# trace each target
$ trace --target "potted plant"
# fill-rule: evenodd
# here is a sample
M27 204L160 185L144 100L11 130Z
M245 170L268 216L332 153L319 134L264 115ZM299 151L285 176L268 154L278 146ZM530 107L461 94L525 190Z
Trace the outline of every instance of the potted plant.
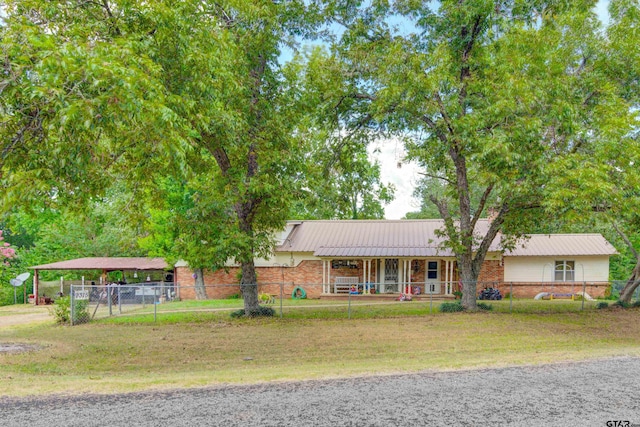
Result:
M462 297L462 292L459 290L455 291L454 290L453 294L455 297L455 299L461 299Z

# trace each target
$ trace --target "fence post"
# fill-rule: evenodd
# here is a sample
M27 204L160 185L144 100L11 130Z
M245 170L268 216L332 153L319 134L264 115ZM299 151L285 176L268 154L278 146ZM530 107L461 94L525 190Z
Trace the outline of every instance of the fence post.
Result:
M283 290L284 286L284 282L281 282L280 285L280 317L282 320L283 316L283 296L284 292Z
M430 314L432 314L433 310L432 311L433 305L433 293L430 286L429 287L430 305ZM425 287L426 289L426 285L425 283Z
M158 304L156 300L156 294L157 286L155 286L153 290L153 296L154 314L154 322L157 322L157 306Z
M73 321L75 314L75 305L74 300L75 298L74 285L71 285L70 288L70 325L72 326L74 325Z
M513 294L513 282L510 282L510 314L512 314L512 310Z
M348 298L348 319L351 319L351 291L349 291Z
M583 312L584 308L584 302L586 298L585 299L586 291L586 282L583 281L582 300L582 304L581 309Z
M119 314L122 314L121 299L121 286L118 286L118 306Z
M106 290L107 296L109 313L109 316L112 316L112 293L113 289L112 286L108 285L106 286L107 292Z

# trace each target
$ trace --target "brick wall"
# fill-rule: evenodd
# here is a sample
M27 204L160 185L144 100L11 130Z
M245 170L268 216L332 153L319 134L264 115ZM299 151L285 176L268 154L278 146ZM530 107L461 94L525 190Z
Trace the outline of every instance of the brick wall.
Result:
M258 283L258 291L276 295L280 295L280 284L284 282L283 295L289 298L296 287L300 285L306 292L308 298L319 298L322 293L322 260L309 260L301 262L297 267L257 267ZM226 298L240 292L238 276L239 268L233 267L226 272L222 270L214 272L206 271L204 279L207 287L207 294L209 298ZM524 298L532 298L541 292L570 293L582 292L582 283L571 284L546 282L547 283L532 283L513 282L513 293L515 297ZM487 260L481 269L478 287L478 292L487 286L497 286L503 295L510 291L510 284L503 281L504 269L499 260ZM195 299L193 271L185 267L177 267L175 273L176 282L181 285L178 296L183 299ZM355 268L331 269L331 282L335 282L335 277L357 277L362 278L362 262ZM594 298L603 297L608 285L605 281L600 283L587 283L586 292ZM420 272L412 272L413 282L424 282L425 267L424 261L420 260ZM444 267L445 263L441 262L441 278L445 277ZM372 263L372 278L375 278L375 263ZM458 276L456 271L453 280Z
M583 288L583 284L578 282L574 283L553 282L537 283L532 283L514 282L512 288L510 283L506 282L502 282L497 286L504 297L513 288L513 296L519 298L533 298L541 292L568 294L582 293ZM604 298L606 289L610 285L605 282L587 282L585 288L587 294L594 298ZM478 286L478 291L482 290L481 286Z
M504 279L504 267L499 260L485 260L481 268L480 273L478 279L479 282L502 282Z

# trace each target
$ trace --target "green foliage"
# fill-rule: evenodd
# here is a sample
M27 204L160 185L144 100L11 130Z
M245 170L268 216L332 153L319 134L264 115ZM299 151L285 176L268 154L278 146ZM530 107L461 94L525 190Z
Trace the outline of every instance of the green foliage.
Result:
M631 307L631 304L625 301L621 300L617 300L611 305L613 306L623 308L627 308Z
M71 300L70 296L64 296L56 299L53 306L50 310L57 324L66 324L70 322L71 316ZM89 322L90 318L88 311L88 300L75 300L75 305L73 313L73 324L75 325Z
M65 296L56 299L53 306L50 310L57 324L68 324L70 320L70 306L71 300L69 296Z
M475 283L488 248L500 230L515 237L544 210L558 217L578 219L580 213L594 208L593 200L603 200L611 193L613 162L605 162L602 158L616 156L627 161L628 133L636 123L630 100L623 95L625 82L635 81L607 63L612 54L625 52L611 42L629 47L617 22L635 25L633 7L621 8L615 25L620 37L610 38L593 12L593 2L463 2L448 0L435 3L398 1L373 3L350 9L354 14L345 18L348 24L335 50L354 70L355 98L366 106L355 104L354 125L383 128L404 137L410 156L421 164L428 182L422 197L438 208L423 214L444 218L446 246L456 254L462 282ZM496 214L491 227L479 234L475 224L491 207ZM462 301L467 308L476 305L471 284ZM393 27L388 18L405 20L402 27ZM514 239L502 239L507 248Z
M88 310L88 306L89 300L75 300L75 303L73 321L74 325L80 324L87 323L91 320Z
M477 306L480 310L489 311L493 310L493 306L491 304L483 302L479 302L478 301Z
M303 174L300 150L304 147L304 133L311 124L304 120L310 106L295 80L296 73L286 73L278 59L284 46L291 46L293 36L311 35L322 21L321 8L296 2L230 1L203 6L200 1L92 2L76 5L38 0L24 2L7 0L0 38L6 61L1 109L0 152L12 154L0 157L0 208L42 199L50 206L84 205L105 195L115 181L136 196L131 208L144 213L138 204L141 199L153 206L147 226L150 234L132 233L146 249L171 258L182 257L194 268L221 268L230 258L244 265L245 283L255 283L253 259L270 253L273 246L272 233L283 228L297 184L296 179ZM169 193L178 204L161 203L160 195ZM245 298L247 304L256 305L256 298ZM111 205L115 212L124 207Z
M444 302L446 303L442 303L439 307L440 312L445 313L459 312L464 311L464 308L460 302Z
M601 301L597 303L596 306L597 309L605 309L609 307L609 303L605 301Z
M640 307L640 300L638 300L634 301L631 305L631 307L637 308Z
M258 308L253 310L245 311L245 309L233 311L230 315L233 318L252 317L250 318L259 317L272 317L276 314L274 309L270 307L262 306L258 306Z

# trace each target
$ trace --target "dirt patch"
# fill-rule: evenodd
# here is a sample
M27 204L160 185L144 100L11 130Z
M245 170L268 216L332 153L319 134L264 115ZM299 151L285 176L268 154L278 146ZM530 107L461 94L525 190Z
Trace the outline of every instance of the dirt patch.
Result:
M36 351L41 349L42 347L38 345L29 344L15 343L0 343L0 353L19 353L23 352Z
M52 321L53 319L48 309L32 309L31 312L25 312L0 316L0 328L37 323L43 323L47 321Z

